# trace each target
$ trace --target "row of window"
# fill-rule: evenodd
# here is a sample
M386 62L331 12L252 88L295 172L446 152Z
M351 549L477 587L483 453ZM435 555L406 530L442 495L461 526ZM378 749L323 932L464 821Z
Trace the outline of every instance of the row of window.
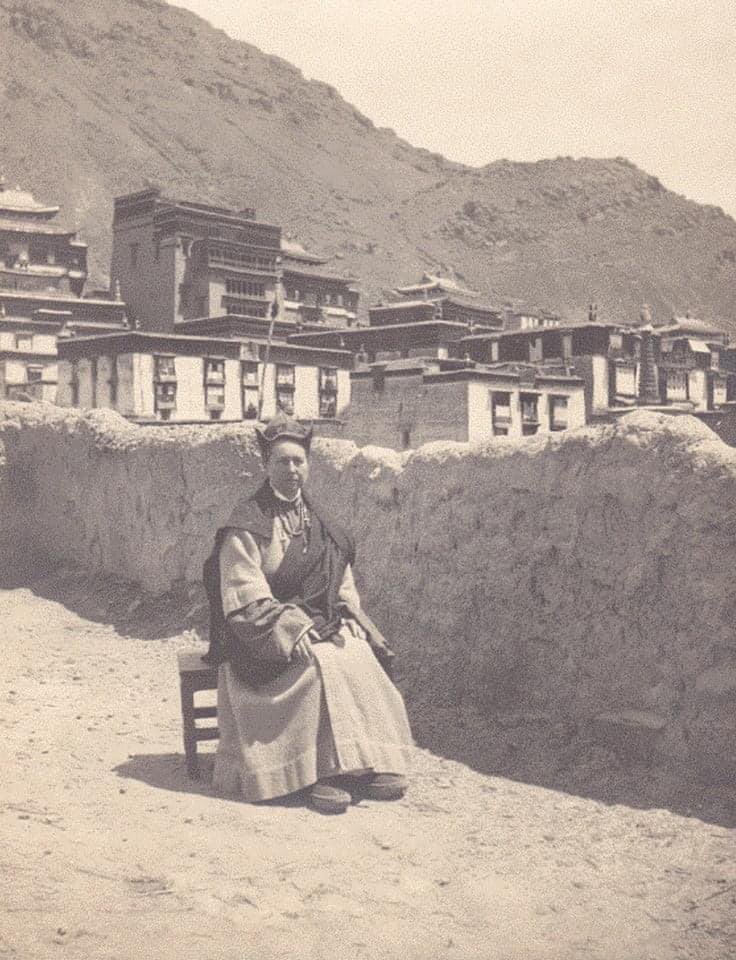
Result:
M542 337L537 337L528 341L528 354L527 359L531 362L540 362L545 359L551 359L559 354L551 353L545 356ZM559 356L565 359L571 359L574 355L572 334L562 334L561 339L561 348ZM621 350L623 346L623 338L622 334L610 333L609 345L612 350ZM498 341L492 341L491 346L491 362L498 362L500 358L500 349Z
M226 293L229 295L258 297L265 297L266 293L265 284L256 281L226 278Z
M262 318L266 318L269 314L269 304L259 300L247 299L249 297L265 297L265 286L247 281L231 281L227 280L226 289L229 295L223 296L221 302L222 307L226 314ZM202 296L192 299L191 288L183 283L180 287L180 311L186 311L192 306L199 317L206 317L209 311L207 296Z
M5 264L18 262L19 260L21 265L27 265L30 263L36 265L40 264L55 265L57 261L57 252L55 248L39 243L31 242L27 253L23 250L14 249L13 251L7 243L0 242L0 261Z
M227 315L234 315L263 318L267 317L269 313L269 304L256 301L234 298L222 296L222 306Z
M154 356L154 388L155 410L160 419L170 419L172 411L176 408L177 385L174 356ZM225 360L217 358L205 358L203 365L203 384L205 405L211 419L220 419L225 405ZM259 412L260 389L259 366L258 361L241 361L240 372L240 387L243 419L256 419ZM295 366L291 364L275 364L275 398L277 409L288 415L294 415ZM335 418L337 411L337 368L323 366L319 371L318 399L320 418Z
M248 266L258 269L273 271L277 265L275 256L260 255L236 248L216 246L211 246L208 251L210 263L214 264L239 267ZM129 258L130 266L133 270L138 267L139 261L140 244L132 241L129 245ZM185 256L190 256L192 247L192 240L183 240L182 249ZM155 241L153 260L158 263L160 256L160 244Z
M497 436L508 436L512 421L511 408L512 393L505 391L492 391L490 395L491 405L491 417L492 435ZM535 393L520 393L519 401L522 435L527 436L536 434L541 424L539 409L540 395ZM565 430L568 425L568 397L548 395L548 424L550 432Z
M661 368L663 380L666 385L665 392L667 400L683 401L690 399L689 369L681 369L667 368ZM637 397L637 385L636 368L632 365L617 365L615 369L614 390L615 394L628 397Z
M551 353L545 357L543 349L543 341L542 336L528 342L528 361L533 362L539 362L545 359L552 359L557 354ZM572 334L563 334L561 338L561 358L569 359L574 356ZM624 344L623 334L612 332L609 336L609 351L614 352L623 350ZM711 369L720 369L720 352L716 349L711 349L710 362ZM491 362L499 362L499 344L497 340L491 343ZM685 346L675 345L672 351L673 354L690 354L690 349ZM635 352L639 348L633 347Z
M221 265L241 267L245 266L272 271L276 269L276 257L255 253L239 248L220 245L209 245L208 254L210 263Z
M664 371L663 387L664 398L668 401L681 402L691 400L690 378L688 370L680 370L668 368ZM726 379L715 377L712 382L712 390L713 404L717 406L728 401L728 384Z
M310 302L316 305L330 305L342 307L346 306L350 308L353 304L352 299L339 292L324 291L324 293L319 291L315 292L303 290L297 287L286 285L286 299L297 302L306 301L308 297Z

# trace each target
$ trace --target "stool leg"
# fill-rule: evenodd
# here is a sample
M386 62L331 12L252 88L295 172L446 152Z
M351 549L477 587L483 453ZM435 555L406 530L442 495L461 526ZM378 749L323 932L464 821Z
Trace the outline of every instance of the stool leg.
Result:
M191 779L198 780L199 774L194 709L194 692L183 677L180 684L184 747L188 774Z

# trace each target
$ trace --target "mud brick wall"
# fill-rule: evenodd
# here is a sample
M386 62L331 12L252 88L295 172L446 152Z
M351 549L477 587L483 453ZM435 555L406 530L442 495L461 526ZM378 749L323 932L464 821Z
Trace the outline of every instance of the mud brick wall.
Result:
M332 439L315 440L312 483L318 494L357 535L358 579L366 606L403 654L405 691L426 703L473 701L480 709L520 708L582 718L614 714L600 723L631 723L650 732L657 754L736 776L736 453L696 419L636 412L611 425L521 441L496 441L480 446L440 441L403 454ZM0 459L0 546L7 559L29 551L137 582L152 592L165 592L176 580L197 580L215 529L225 521L236 498L257 481L260 466L250 426L139 428L104 410L82 414L44 404L0 405L0 437L6 456Z

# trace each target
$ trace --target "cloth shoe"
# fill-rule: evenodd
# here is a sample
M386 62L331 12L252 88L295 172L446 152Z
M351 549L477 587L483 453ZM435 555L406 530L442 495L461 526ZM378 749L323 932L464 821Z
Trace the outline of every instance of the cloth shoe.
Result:
M352 800L351 794L329 779L325 779L317 782L311 787L309 797L312 804L320 813L335 814L344 813Z
M406 777L402 775L385 773L374 773L356 777L356 789L364 799L388 800L401 799L408 788L408 782Z

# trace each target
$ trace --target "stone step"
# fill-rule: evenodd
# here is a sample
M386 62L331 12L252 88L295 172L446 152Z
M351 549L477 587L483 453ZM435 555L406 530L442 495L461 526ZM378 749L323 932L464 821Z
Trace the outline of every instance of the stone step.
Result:
M650 711L631 709L627 710L602 713L594 717L592 723L593 736L598 740L614 749L623 759L632 761L637 760L649 761L653 758L657 744L666 726L666 720L659 715Z

